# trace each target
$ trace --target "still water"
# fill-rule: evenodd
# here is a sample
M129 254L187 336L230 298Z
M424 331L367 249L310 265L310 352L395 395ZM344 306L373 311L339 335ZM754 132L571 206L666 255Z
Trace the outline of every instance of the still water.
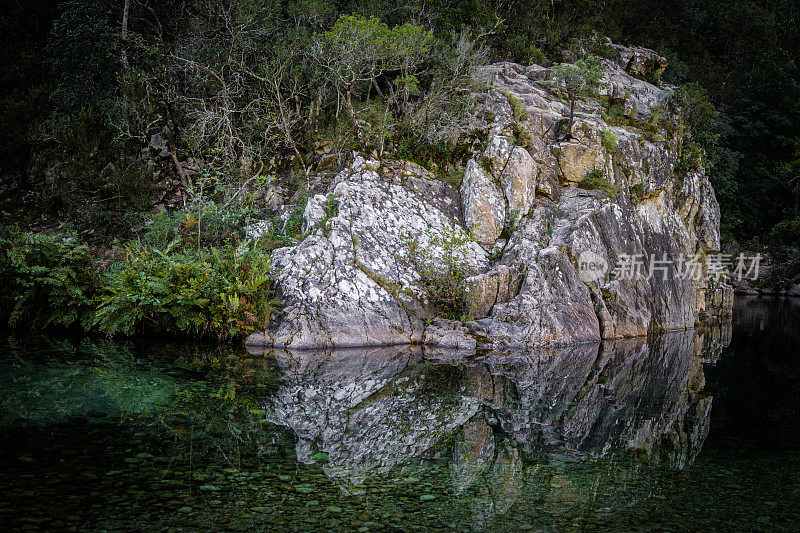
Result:
M476 356L413 348L338 351L331 353L248 352L223 347L4 336L0 351L0 530L199 530L378 531L393 530L520 531L636 531L799 530L800 517L800 299L738 299L732 322L655 337L514 354L489 353Z

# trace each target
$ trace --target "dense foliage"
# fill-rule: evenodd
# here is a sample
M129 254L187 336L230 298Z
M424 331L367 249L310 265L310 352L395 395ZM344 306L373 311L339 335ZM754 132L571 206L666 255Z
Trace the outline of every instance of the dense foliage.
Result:
M424 298L434 315L456 320L467 320L470 309L469 294L466 281L469 274L467 258L470 252L469 243L474 241L474 237L456 230L451 230L441 233L428 232L425 239L421 241L409 237L405 239L402 250L398 255L401 261L413 267L419 275L418 284L421 294L411 292L410 296Z
M91 302L97 279L97 267L86 246L78 242L75 237L55 235L25 233L10 235L0 241L0 314L5 317L10 326L23 326L39 329L54 325L68 327L75 325L87 325L91 323Z
M16 224L36 223L51 228L66 221L81 239L104 244L139 238L154 206L180 187L179 213L165 215L203 226L203 214L230 211L240 219L234 236L198 231L197 247L236 245L243 236L241 229L252 213L275 220L276 205L246 192L266 182L283 186L284 200L299 206L307 195L306 182L324 154L335 166L351 150L393 154L434 166L438 175L451 176L464 157L463 134L475 66L496 59L555 66L571 97L596 84L596 57L613 57L605 35L618 42L652 47L670 60L662 80L681 86L670 105L682 108L692 141L681 156L686 169L701 163L709 169L721 204L725 238L764 236L780 221L796 219L800 211L800 77L796 61L800 47L799 8L791 0L644 0L515 0L499 3L453 0L395 2L359 1L192 0L185 2L142 0L8 0L0 10L0 189L3 193L2 217ZM622 111L609 102L606 119L624 125ZM297 233L281 219L278 240Z
M178 238L162 249L151 244L131 243L104 256L93 258L88 246L71 236L24 233L16 233L3 240L0 258L0 316L12 327L41 329L50 326L77 327L109 334L131 335L135 333L174 334L223 340L234 338L265 327L273 308L272 272L266 251L247 240L236 246L229 245L193 249Z
M199 251L173 251L172 245L164 251L137 244L125 248L125 258L106 273L102 283L103 289L97 297L97 307L94 323L100 330L110 334L120 333L130 335L138 331L168 332L227 339L265 326L272 310L271 270L267 255L246 242L236 247L212 248Z

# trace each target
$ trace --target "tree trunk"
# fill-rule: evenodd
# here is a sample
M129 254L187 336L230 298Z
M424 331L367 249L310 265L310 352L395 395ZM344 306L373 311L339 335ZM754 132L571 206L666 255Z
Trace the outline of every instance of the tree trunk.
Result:
M130 0L124 0L121 34L121 61L123 66L126 71L130 68L125 48L126 46L126 41L128 33L128 24L130 5Z
M356 114L352 102L352 94L351 87L348 87L346 98L346 104L353 123L356 130L357 136L359 140L362 138L361 130L359 125L357 121Z
M576 96L574 94L571 98L570 107L570 114L567 133L567 138L571 138L572 134L571 134L574 118L574 112Z

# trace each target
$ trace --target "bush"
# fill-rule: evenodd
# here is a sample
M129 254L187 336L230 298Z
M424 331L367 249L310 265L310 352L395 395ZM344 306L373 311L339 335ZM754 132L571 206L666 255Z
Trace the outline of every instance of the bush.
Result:
M676 164L675 168L675 172L682 174L688 173L692 171L697 170L703 166L704 156L703 158L704 151L701 147L694 143L689 143L688 145L684 145L681 150L679 159Z
M614 185L607 180L602 170L596 169L595 170L588 172L585 178L578 183L579 187L584 189L601 191L611 197L617 194L618 190Z
M611 132L605 130L601 130L600 133L602 146L610 153L616 153L618 140L617 136Z
M245 229L249 212L231 207L223 208L212 202L204 202L200 209L187 209L179 210L169 213L162 213L154 215L149 224L139 232L139 240L142 244L146 244L158 248L164 248L177 239L181 242L183 247L196 249L200 247L216 247L229 245L236 246L242 242L245 236Z
M634 203L639 203L643 200L645 191L645 187L641 182L630 187L629 188L630 199Z
M28 233L11 234L0 242L0 313L11 327L26 327L40 329L52 326L70 327L76 325L86 325L91 322L92 308L91 302L97 279L97 269L87 247L72 236Z
M529 116L527 110L522 102L515 96L511 93L507 93L507 100L512 110L513 117L516 122L523 122L528 120Z
M771 242L778 245L793 246L800 246L800 218L796 218L793 220L785 220L775 225L770 232L769 238Z
M98 305L94 325L105 333L130 335L137 331L144 331L185 334L198 337L212 337L222 340L240 336L266 325L273 308L272 271L266 254L245 242L236 247L230 246L190 252L174 250L174 244L163 251L136 244L131 245L126 249L124 261L110 270L104 280L104 288L97 300Z
M689 83L678 88L667 103L674 110L679 111L682 119L694 142L707 149L714 147L723 139L731 133L730 119L713 105L706 89L695 83Z
M429 243L426 245L409 237L405 238L402 260L412 266L420 274L419 285L431 309L435 315L454 320L465 320L469 309L469 302L466 281L468 270L466 259L468 252L468 244L474 240L471 235L455 230L447 230L442 234L427 232Z

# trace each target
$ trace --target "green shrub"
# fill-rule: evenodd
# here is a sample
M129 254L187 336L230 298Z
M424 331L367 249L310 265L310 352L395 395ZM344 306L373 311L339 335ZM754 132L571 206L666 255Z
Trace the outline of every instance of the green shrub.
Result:
M595 34L589 42L587 47L590 54L604 58L614 60L618 60L618 54L607 40L596 34Z
M513 117L516 122L522 122L528 119L529 117L527 110L522 102L515 96L511 93L507 93L507 99L510 106L511 106Z
M454 165L449 165L439 169L436 175L437 179L447 184L456 189L459 189L462 183L464 172L464 168Z
M283 228L283 237L299 239L302 237L302 228L304 223L304 219L303 215L308 201L308 196L303 196L301 200L291 212Z
M602 146L610 153L616 153L618 140L617 136L613 133L605 130L601 130L600 133Z
M272 271L266 253L245 242L236 247L230 246L193 251L175 251L175 244L162 251L138 244L130 245L125 251L125 260L108 271L103 281L104 288L96 300L98 305L94 325L105 333L130 335L140 330L163 333L178 333L199 337L212 337L222 340L240 336L266 325L273 306Z
M493 167L491 158L483 154L480 159L480 165L485 172L491 176L493 173Z
M730 119L713 105L707 90L696 83L689 83L678 88L666 103L669 108L679 112L686 128L694 141L704 148L710 148L714 146L731 133Z
M401 260L412 266L420 274L419 285L432 311L435 315L454 320L465 320L469 309L469 302L466 281L468 270L466 259L468 252L468 244L474 240L472 236L453 229L440 234L427 231L430 245L425 245L409 237L405 238ZM441 254L434 251L441 250Z
M320 222L320 226L325 236L328 237L330 230L330 221L338 215L339 209L339 200L330 194L323 205L324 217Z
M611 183L607 180L603 171L599 169L596 169L587 173L585 178L578 183L579 187L584 189L601 191L611 197L612 197L618 193L618 189Z
M27 327L39 329L51 326L62 326L67 327L90 323L92 309L91 300L96 284L97 269L87 247L72 236L29 233L17 233L0 240L0 313L11 327Z
M527 51L528 59L528 63L531 64L543 65L547 62L547 58L544 52L538 47L532 44Z
M534 140L532 136L527 129L518 123L513 123L511 127L513 135L513 142L518 146L528 149L534 148Z
M627 125L626 117L624 115L624 110L623 105L608 103L606 110L602 115L604 121L613 126Z
M703 167L703 149L695 143L690 143L683 146L681 150L680 155L675 167L675 172L681 174L685 174Z
M206 202L199 208L190 208L178 210L168 213L161 213L153 215L146 225L138 233L138 242L157 248L165 248L178 238L182 247L197 249L197 247L215 247L229 245L235 246L243 241L248 217L248 211L232 207L222 208L212 202Z
M635 203L639 203L644 197L645 187L641 182L630 187L629 188L629 192L631 201Z
M793 220L785 220L775 225L770 232L769 238L772 243L780 245L793 246L800 246L800 218L796 218Z

